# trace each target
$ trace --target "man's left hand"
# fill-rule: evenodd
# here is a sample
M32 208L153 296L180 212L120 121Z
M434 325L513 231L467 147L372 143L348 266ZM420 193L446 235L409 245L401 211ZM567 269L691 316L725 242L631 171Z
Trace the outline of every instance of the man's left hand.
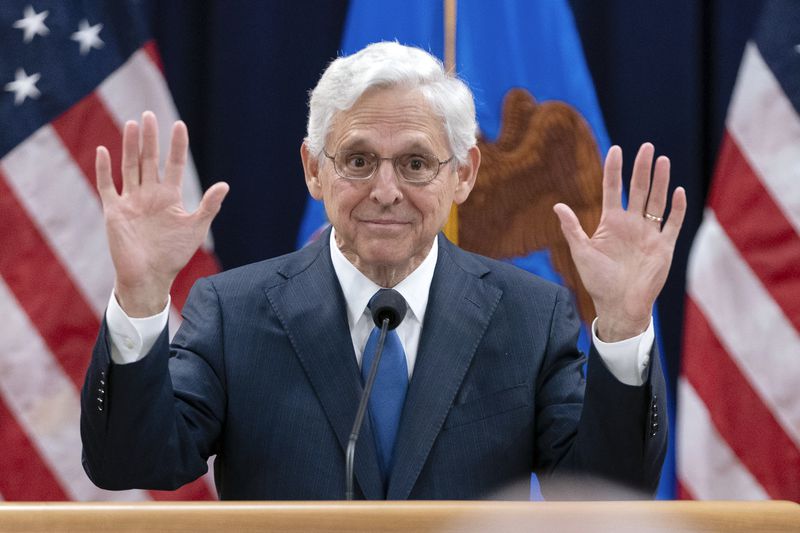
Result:
M603 203L600 223L591 238L587 236L573 210L561 202L554 207L582 282L593 300L598 317L597 328L598 337L605 342L614 342L641 334L649 324L653 305L665 282L671 263L676 242L686 211L686 193L680 186L673 192L671 212L668 218L665 213L670 173L670 163L668 157L660 156L656 161L652 181L654 146L646 142L640 148L634 163L627 210L622 207L622 150L617 146L613 146L606 157L603 181Z

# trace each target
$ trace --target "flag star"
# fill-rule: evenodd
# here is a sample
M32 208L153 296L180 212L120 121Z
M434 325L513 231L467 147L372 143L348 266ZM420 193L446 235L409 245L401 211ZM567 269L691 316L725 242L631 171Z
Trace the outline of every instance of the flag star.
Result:
M80 43L80 55L87 55L92 48L98 49L104 47L104 42L99 38L99 34L103 27L103 24L98 24L90 26L86 18L79 23L79 29L71 35L71 39L79 43Z
M41 76L39 72L28 76L24 69L20 68L16 70L15 80L6 84L4 90L15 93L15 105L21 105L26 98L37 99L41 94L36 85Z
M23 18L14 22L13 27L24 31L23 39L25 43L31 42L36 35L44 36L49 34L49 28L44 24L44 20L48 17L49 11L43 11L37 14L30 4L23 10Z
M798 53L800 53L800 44L796 44L798 45L795 45L794 50Z

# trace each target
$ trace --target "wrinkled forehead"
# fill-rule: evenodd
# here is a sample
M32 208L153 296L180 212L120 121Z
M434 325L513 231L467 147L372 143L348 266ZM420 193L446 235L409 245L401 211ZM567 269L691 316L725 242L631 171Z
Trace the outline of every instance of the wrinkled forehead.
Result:
M364 92L349 109L337 112L333 117L326 145L337 150L342 148L364 150L382 153L412 150L435 153L445 151L450 152L443 118L437 113L419 88L394 87L373 87Z

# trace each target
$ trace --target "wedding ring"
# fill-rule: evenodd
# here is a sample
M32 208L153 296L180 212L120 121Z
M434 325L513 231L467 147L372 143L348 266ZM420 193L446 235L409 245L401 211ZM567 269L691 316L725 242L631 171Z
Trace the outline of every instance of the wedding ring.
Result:
M662 223L664 219L663 218L663 217L656 216L652 214L645 212L643 216L648 220L650 220L658 223Z

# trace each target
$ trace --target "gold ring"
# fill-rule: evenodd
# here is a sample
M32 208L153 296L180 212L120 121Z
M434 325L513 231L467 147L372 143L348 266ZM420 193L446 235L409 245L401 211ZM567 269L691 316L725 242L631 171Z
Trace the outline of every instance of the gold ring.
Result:
M663 218L663 217L656 216L649 213L645 212L643 216L648 220L650 220L658 223L662 223L664 219Z

